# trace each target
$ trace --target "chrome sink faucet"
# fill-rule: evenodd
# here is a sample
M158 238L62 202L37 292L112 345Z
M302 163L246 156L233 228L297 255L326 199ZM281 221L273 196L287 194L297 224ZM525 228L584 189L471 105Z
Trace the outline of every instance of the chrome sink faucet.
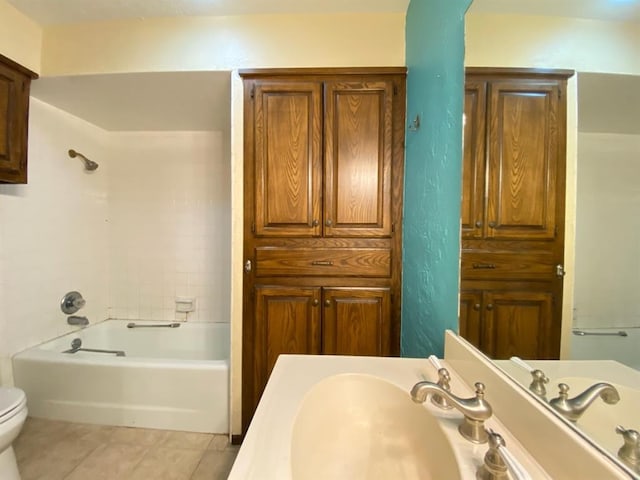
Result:
M488 442L488 434L484 427L484 421L490 418L492 414L492 408L484 398L485 385L479 382L475 384L476 392L475 396L467 399L458 397L450 392L450 391L435 383L427 381L422 381L415 384L411 390L411 397L414 402L419 403L424 403L430 394L446 399L447 404L455 408L465 416L458 429L463 437L472 442L481 444Z
M612 384L601 382L593 385L580 394L573 398L568 399L569 386L564 383L559 383L559 396L550 400L549 403L551 407L572 422L576 422L591 404L599 397L607 404L615 404L620 400L619 393Z

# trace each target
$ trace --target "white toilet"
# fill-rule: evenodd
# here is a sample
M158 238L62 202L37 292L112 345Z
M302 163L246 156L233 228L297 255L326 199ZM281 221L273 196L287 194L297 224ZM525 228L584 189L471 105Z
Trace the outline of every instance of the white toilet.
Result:
M0 387L0 479L5 480L20 480L16 459L12 446L12 442L17 438L27 417L26 394L18 388Z

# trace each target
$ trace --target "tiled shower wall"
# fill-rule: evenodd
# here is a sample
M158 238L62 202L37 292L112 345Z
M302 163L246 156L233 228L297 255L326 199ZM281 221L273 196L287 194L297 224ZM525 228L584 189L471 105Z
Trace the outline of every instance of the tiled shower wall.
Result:
M107 241L108 235L107 212L107 181L109 172L106 132L86 122L32 98L29 127L29 177L27 185L0 185L0 384L11 383L10 356L28 347L72 330L60 308L61 297L70 290L80 290L88 303L80 313L95 322L107 317L108 298ZM68 149L75 149L101 164L97 171L85 172L80 159L68 157Z
M229 322L230 270L230 164L225 154L224 138L220 132L129 132L112 134L110 141L109 222L110 318ZM195 311L187 314L175 312L176 297L195 297Z
M56 108L32 98L29 131L29 184L20 186L0 185L0 384L12 384L10 357L17 352L73 330L59 306L62 295L71 290L81 291L88 303L78 314L86 315L92 323L109 318L166 320L185 319L185 314L175 314L175 296L196 297L196 311L188 314L187 321L229 321L230 195L230 170L227 140L218 132L170 132L118 133L108 132ZM71 147L100 164L95 172L85 171L79 158L71 159L67 153Z
M640 135L593 133L579 133L576 229L576 272L574 314L574 326L582 328L609 327L613 328L640 327L640 306L635 301L640 283L640 189L637 182L640 177Z

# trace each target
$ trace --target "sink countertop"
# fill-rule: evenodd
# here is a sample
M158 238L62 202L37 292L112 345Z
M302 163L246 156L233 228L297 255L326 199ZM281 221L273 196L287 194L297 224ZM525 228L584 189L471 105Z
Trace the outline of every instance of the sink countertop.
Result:
M229 477L230 480L248 479L273 480L291 479L291 446L290 441L297 412L307 392L323 379L336 375L348 373L370 375L386 380L406 391L408 401L410 388L417 382L422 380L437 381L437 371L427 359L298 355L281 355L277 361L254 416ZM477 445L463 439L456 429L462 416L456 409L444 411L426 401L423 406L434 415L451 444L463 479L475 479L475 470L482 464L488 445ZM500 423L495 414L486 423L486 428L492 428L505 439L507 447L532 477L538 479L550 478ZM449 369L451 376L451 391L458 396L471 397L474 391L461 380L446 362L442 361L443 365Z

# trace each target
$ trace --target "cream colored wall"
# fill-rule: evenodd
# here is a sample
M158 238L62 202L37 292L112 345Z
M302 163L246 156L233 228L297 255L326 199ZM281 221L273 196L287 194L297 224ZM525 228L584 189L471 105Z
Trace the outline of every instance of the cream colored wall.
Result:
M58 75L144 71L208 70L229 70L248 67L360 66L375 65L404 65L404 14L339 14L333 15L261 15L218 17L187 17L85 23L47 28L44 35L43 75Z
M33 71L39 74L41 64L42 28L35 22L21 13L4 0L0 0L0 54L5 56Z
M570 18L513 15L470 14L466 15L466 47L465 66L523 67L572 69L577 71L600 72L626 74L640 74L640 26L636 23L612 22ZM567 104L567 170L565 244L565 266L567 273L565 278L561 356L565 358L569 356L575 274L575 228L576 206L577 150L578 139L577 128L577 80L575 75L568 81Z
M234 17L202 17L119 21L72 25L47 28L44 35L43 75L59 75L151 71L217 70L236 70L240 68L351 66L404 66L404 14L341 14L337 15L265 15ZM243 168L242 82L235 71L232 83L231 169L232 189L231 321L232 325L231 360L231 433L241 433L242 272Z

